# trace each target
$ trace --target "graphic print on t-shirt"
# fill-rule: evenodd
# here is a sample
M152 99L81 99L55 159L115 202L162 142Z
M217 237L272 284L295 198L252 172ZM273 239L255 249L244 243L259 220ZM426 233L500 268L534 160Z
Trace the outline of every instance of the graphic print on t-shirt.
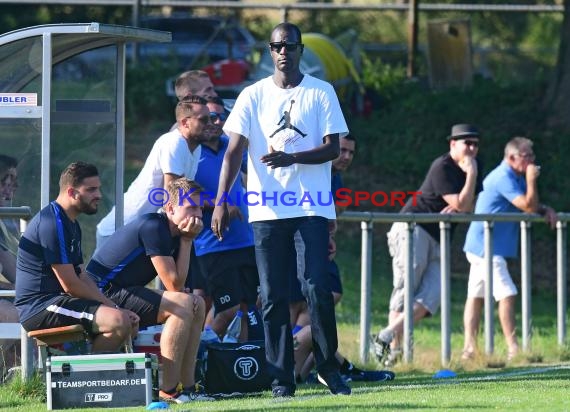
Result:
M273 138L276 134L287 129L291 130L298 133L301 137L305 137L307 133L304 133L296 127L291 123L291 115L292 107L296 100L291 99L289 109L284 111L283 115L277 124L278 125L282 125L274 131L268 138ZM294 133L293 136L288 136L284 141L285 144L289 143L295 143L291 139L297 140L298 138Z

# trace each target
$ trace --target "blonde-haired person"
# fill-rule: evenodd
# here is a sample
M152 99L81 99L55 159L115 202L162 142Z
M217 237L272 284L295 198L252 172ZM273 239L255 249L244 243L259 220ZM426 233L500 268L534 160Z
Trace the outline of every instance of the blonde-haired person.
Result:
M199 296L187 293L184 287L190 262L190 252L193 240L202 230L201 186L186 178L180 178L171 182L168 187L169 200L160 213L150 213L139 216L115 232L95 253L86 269L101 291L117 305L135 312L140 318L141 327L164 324L160 342L163 375L161 383L160 396L162 400L174 403L185 403L195 400L212 400L196 389L194 373L200 335L205 314L204 301ZM166 290L156 290L145 287L158 276ZM178 390L180 384L183 388L182 392Z

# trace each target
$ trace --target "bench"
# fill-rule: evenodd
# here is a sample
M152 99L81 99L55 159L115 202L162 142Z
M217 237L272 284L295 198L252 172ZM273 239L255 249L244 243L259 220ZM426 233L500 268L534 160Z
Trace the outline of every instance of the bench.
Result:
M71 325L67 326L36 330L28 332L28 337L35 339L38 349L39 357L38 364L44 370L47 357L53 355L51 346L74 342L86 342L89 338L85 330L82 325Z
M60 345L72 342L86 342L90 341L89 335L86 332L82 325L72 325L67 326L36 330L28 332L28 337L35 339L37 345L39 350L39 360L38 365L45 366L45 362L48 356L56 354L51 347L55 345ZM123 352L128 353L132 353L133 351L131 339L129 339L125 344L123 348Z
M43 346L47 347L68 342L84 341L89 338L82 325L70 325L72 326L67 326L36 330L28 332L28 337L33 338L36 340L38 346Z

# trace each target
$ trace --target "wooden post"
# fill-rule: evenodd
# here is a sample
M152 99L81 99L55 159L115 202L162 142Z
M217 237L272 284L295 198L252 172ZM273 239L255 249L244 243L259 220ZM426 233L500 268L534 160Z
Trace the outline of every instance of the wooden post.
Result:
M416 59L418 40L418 6L419 0L409 0L408 23L408 48L407 71L407 78L414 78L416 75Z

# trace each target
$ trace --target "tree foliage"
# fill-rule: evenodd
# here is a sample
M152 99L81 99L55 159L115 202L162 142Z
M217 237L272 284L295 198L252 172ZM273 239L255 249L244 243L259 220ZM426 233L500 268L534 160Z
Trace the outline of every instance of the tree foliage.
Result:
M564 128L570 131L570 34L570 0L564 0L565 11L564 12L564 18L560 38L560 44L556 69L550 83L549 90L545 100L545 106L548 112L548 122L550 126Z

